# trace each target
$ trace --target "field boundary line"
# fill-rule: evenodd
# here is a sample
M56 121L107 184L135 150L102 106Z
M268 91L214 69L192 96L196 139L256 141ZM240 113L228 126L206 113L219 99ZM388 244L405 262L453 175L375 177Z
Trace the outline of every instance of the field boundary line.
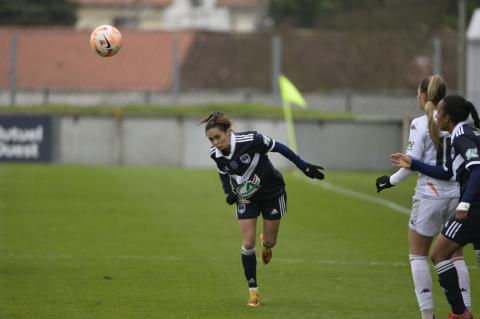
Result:
M17 255L13 254L8 254L0 257L14 259L58 259L62 260L83 259L91 259L136 260L154 260L163 261L180 262L201 260L204 258L187 257L167 255L115 255L97 256L87 255L55 254L38 255L36 254L21 254ZM386 262L380 261L358 262L354 262L346 260L324 259L287 258L276 258L275 262L286 263L317 264L330 265L339 265L350 266L354 265L359 266L377 266L382 267L387 266L391 267L406 266L407 262ZM221 259L216 257L206 258L206 259L214 261L220 261Z
M312 180L309 182L324 189L340 194L348 196L354 198L369 202L382 206L386 207L396 212L409 216L411 212L411 209L405 207L388 200L376 197L360 192L356 191L340 186L335 185L329 182L324 181L318 182ZM299 176L295 177L300 178Z
M48 254L44 255L28 254L21 254L17 255L13 254L7 254L5 255L0 255L0 258L9 259L50 259L67 260L88 259L121 260L153 260L171 262L178 262L183 263L187 261L193 262L207 259L208 260L218 262L224 259L218 257L202 258L166 255L116 255L104 256L82 255L60 254ZM329 265L337 266L382 267L406 267L409 265L408 261L378 261L373 260L369 261L356 261L332 259L316 259L294 258L282 257L284 258L275 258L275 262L290 264L306 264ZM473 270L478 271L480 267L475 266L476 264L468 265L469 271Z

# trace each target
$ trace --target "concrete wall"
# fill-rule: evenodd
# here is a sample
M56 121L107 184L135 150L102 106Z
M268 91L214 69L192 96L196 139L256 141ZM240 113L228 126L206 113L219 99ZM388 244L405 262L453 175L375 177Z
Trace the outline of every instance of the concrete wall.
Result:
M467 65L466 69L467 93L467 97L478 109L480 106L480 9L476 9L471 20L467 33Z
M80 164L156 165L182 167L199 167L212 168L214 163L208 156L209 143L205 135L203 127L198 125L198 119L184 118L174 118L130 117L122 118L81 116L58 116L55 120L54 141L55 139L54 161L59 163ZM399 120L353 121L304 121L296 121L296 130L299 153L305 160L322 165L328 169L390 169L388 158L390 153L405 149L402 145L402 126ZM287 140L286 129L283 120L251 119L235 119L234 126L236 131L256 130L286 144ZM291 166L290 162L277 153L270 153L270 159L281 168Z

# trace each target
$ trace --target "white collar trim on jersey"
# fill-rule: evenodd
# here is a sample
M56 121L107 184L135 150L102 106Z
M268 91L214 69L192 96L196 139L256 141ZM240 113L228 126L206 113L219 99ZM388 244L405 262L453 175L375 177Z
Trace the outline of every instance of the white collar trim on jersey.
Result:
M228 159L231 159L235 151L236 141L236 136L232 130L231 135L231 144L230 142L231 147L230 152L228 156L223 155L223 153L217 148L215 148L216 156L216 158L222 157L222 156Z
M467 124L467 121L462 121L458 123L457 124L454 128L451 135L452 141L453 144L453 141L457 135L458 134L463 134L463 125Z

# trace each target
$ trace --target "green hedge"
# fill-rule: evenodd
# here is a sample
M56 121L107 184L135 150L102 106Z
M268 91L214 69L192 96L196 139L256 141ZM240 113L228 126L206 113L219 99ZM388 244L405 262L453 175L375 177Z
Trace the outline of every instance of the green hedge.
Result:
M11 106L0 106L0 114L63 114L96 115L131 116L176 116L202 118L214 111L220 111L235 117L268 118L283 118L283 109L277 106L258 104L208 104L204 105L177 105L173 106L147 105L129 105L120 107L110 106L86 106L64 105L33 105ZM297 119L335 119L339 120L354 119L356 116L350 113L330 112L326 112L310 109L302 109L295 107L293 109L293 116Z

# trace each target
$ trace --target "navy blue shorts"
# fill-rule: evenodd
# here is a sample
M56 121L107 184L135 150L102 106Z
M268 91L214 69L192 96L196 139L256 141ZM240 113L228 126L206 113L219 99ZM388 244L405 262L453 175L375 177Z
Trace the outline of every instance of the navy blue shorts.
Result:
M269 220L278 220L282 218L287 212L287 196L286 192L282 192L282 193L275 197L271 199L265 200L258 200L250 201L246 199L237 201L236 208L237 219L249 219L256 218L262 213L263 218Z
M445 225L441 233L448 238L462 246L464 246L470 243L473 243L476 249L479 247L480 241L480 206L472 206L469 210L467 219L461 222L456 221L453 216Z

